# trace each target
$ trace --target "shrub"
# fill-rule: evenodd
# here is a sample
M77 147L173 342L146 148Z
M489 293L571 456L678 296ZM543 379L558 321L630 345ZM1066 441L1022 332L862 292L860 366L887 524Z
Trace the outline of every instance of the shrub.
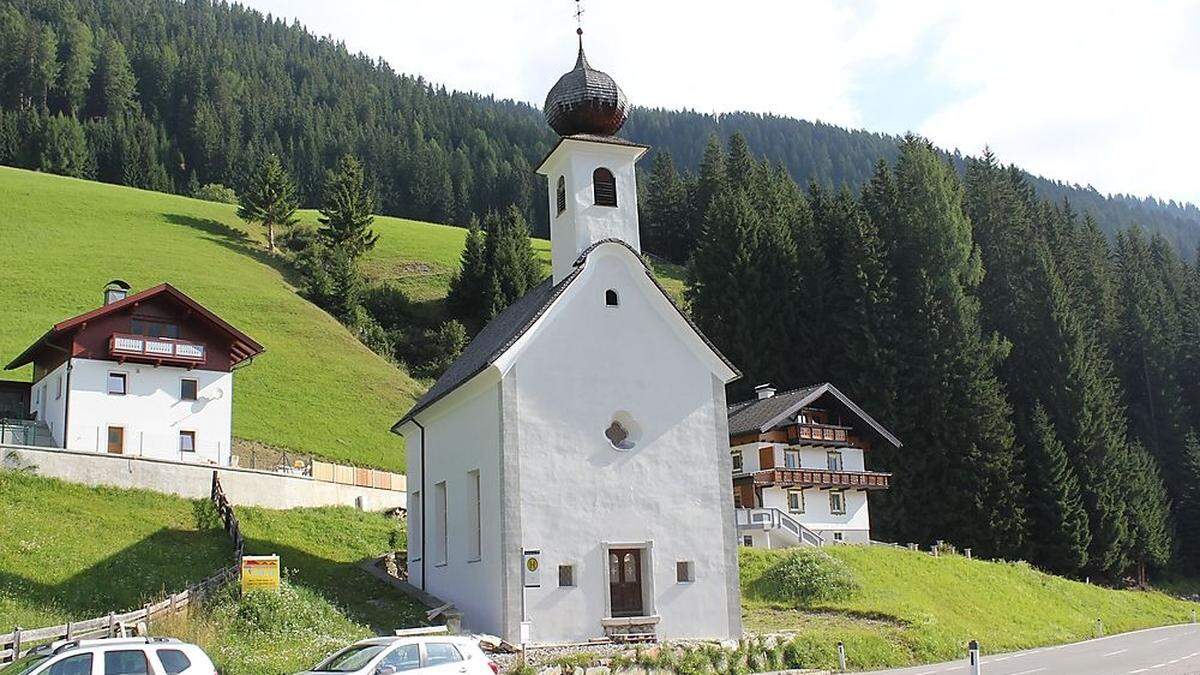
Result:
M817 602L842 600L852 595L858 589L851 570L841 561L820 550L799 548L792 551L764 573L762 581L768 593L775 599L795 604L799 607L805 607Z
M239 204L238 194L231 188L219 183L208 183L197 189L192 196L198 199L227 204Z

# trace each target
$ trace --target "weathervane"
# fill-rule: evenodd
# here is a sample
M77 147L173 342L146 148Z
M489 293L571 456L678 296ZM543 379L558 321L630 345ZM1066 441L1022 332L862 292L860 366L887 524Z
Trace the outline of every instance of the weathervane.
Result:
M582 19L585 12L582 6L581 0L575 0L576 7L575 16L577 23L577 33L580 37L580 41L583 33L582 24Z

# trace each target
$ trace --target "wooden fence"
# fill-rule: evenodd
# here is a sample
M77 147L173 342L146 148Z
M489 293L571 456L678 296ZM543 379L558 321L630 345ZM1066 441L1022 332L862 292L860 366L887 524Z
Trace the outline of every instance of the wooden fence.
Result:
M154 619L185 611L188 607L238 578L244 543L237 518L221 487L218 473L213 471L211 498L224 527L235 546L234 564L187 588L155 603L147 603L138 609L122 613L111 612L105 616L48 627L33 629L14 628L10 634L0 634L0 667L25 655L34 647L40 644L54 641L117 636L127 626L144 622L148 629Z
M368 487L387 490L402 491L406 490L406 479L404 475L380 470L336 464L313 460L311 464L311 477L317 480L361 487Z

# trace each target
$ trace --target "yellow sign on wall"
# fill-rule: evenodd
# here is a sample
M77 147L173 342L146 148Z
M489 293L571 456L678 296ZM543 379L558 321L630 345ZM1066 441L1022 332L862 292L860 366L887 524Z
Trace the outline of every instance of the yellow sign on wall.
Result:
M280 560L278 554L268 556L243 556L241 562L241 587L243 592L254 590L263 590L278 591L280 586Z

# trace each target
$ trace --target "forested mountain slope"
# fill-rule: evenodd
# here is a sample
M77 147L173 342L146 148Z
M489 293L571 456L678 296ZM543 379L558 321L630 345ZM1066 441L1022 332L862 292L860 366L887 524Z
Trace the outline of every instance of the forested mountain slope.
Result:
M324 170L345 152L360 157L376 185L382 213L438 222L465 224L471 215L517 203L537 232L546 221L540 181L531 170L548 149L552 136L535 107L480 95L452 92L417 78L397 74L388 63L349 53L341 44L235 4L168 0L0 0L0 137L0 163L164 191L187 193L210 181L241 188L247 168L266 152L279 153L296 179L305 205L316 205ZM631 138L670 152L682 168L695 170L709 134L743 133L752 151L784 165L798 182L861 185L878 159L895 159L897 138L787 118L744 113L716 116L692 112L637 109L624 132ZM1163 235L1189 257L1200 242L1200 213L1195 206L1100 194L1091 189L1038 178L1031 181L1041 197L1072 200L1076 210L1088 211L1109 235L1135 222Z

